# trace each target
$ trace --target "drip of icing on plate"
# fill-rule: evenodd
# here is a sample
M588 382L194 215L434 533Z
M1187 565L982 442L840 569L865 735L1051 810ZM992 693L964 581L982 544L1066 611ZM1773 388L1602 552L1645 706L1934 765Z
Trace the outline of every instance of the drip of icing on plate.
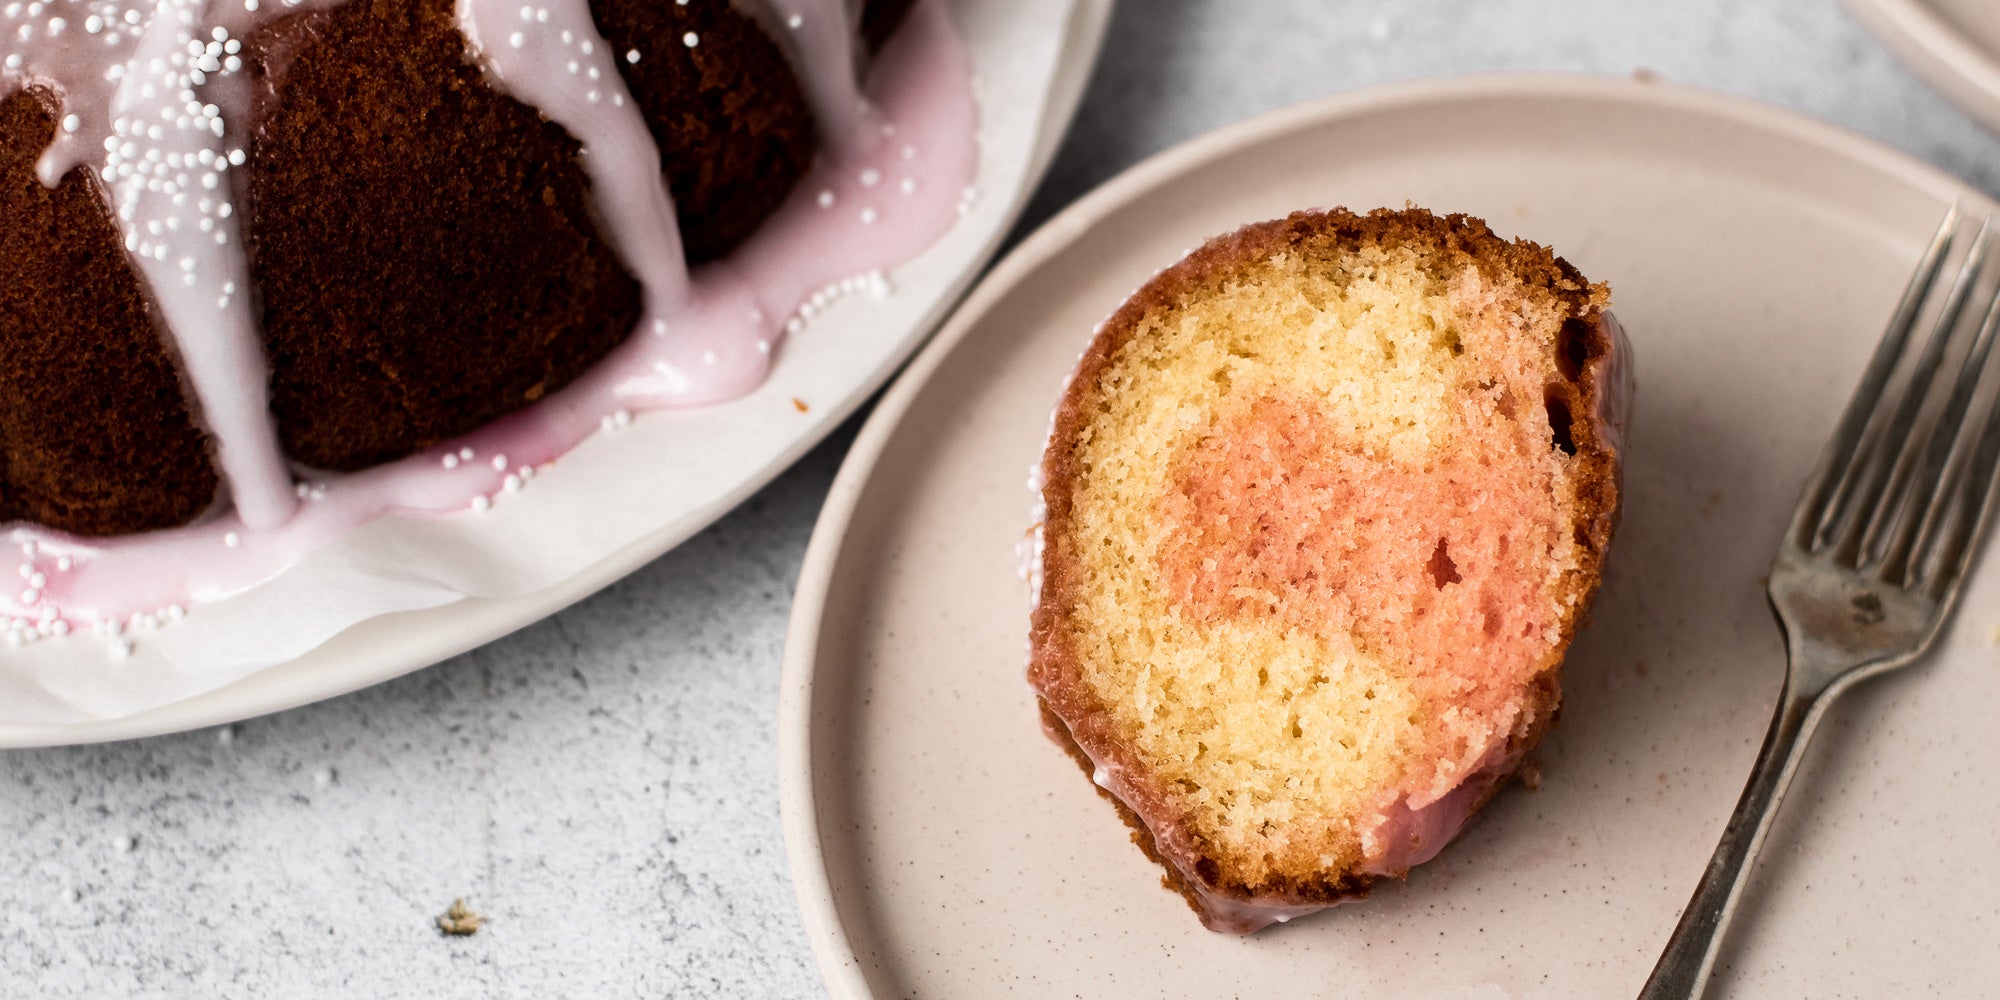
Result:
M14 526L0 552L0 574L17 573L20 587L0 589L0 641L14 643L90 628L109 633L180 617L189 607L246 590L381 513L399 510L474 515L515 492L590 433L615 430L646 409L708 404L742 396L762 382L783 339L844 293L890 294L887 272L928 248L964 212L977 158L969 62L939 2L921 2L873 66L866 94L856 82L848 9L840 0L769 0L760 20L777 22L828 143L783 207L728 258L688 272L655 148L583 0L543 0L527 9L514 0L459 0L460 25L493 84L537 108L579 140L608 237L645 289L646 315L630 339L569 388L478 431L401 461L343 476L290 469L282 458L264 398L265 364L246 293L247 274L230 200L229 170L243 162L242 141L227 124L245 117L252 94L236 40L264 21L330 0L221 0L205 19L198 0L9 1L0 5L0 93L26 82L53 83L64 99L62 129L38 166L43 183L57 183L70 169L95 169L104 179L136 267L171 326L204 420L214 435L233 508L192 527L111 540L80 540L31 525Z

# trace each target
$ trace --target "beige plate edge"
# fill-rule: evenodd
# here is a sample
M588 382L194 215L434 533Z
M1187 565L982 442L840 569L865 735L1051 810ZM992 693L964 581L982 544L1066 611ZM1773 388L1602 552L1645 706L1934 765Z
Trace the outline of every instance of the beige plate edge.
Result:
M1919 0L1845 0L1848 11L1908 68L1957 106L1995 132L2000 134L2000 55L1981 49Z

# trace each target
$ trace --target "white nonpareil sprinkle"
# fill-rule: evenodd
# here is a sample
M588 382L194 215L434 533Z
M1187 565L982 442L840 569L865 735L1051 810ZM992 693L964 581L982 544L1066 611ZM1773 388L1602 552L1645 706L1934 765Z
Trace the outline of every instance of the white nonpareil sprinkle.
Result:
M689 31L682 36L682 40L685 46L691 48L697 47L699 43L699 37L695 32Z

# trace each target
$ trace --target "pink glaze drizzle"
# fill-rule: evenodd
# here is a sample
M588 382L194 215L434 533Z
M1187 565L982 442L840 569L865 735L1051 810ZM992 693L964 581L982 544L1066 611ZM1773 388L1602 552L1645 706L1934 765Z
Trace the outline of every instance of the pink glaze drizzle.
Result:
M119 629L132 619L178 618L192 605L224 599L263 582L361 524L390 511L475 514L518 490L590 434L623 426L636 411L714 403L741 396L761 383L788 332L794 332L844 293L890 294L887 272L923 252L958 219L977 164L970 63L941 1L924 0L873 65L866 92L877 140L846 142L826 151L778 212L728 259L696 269L678 303L655 310L627 342L567 389L466 437L395 463L347 475L315 474L297 484L298 510L277 527L250 527L234 509L190 528L110 540L82 540L33 525L14 525L3 536L11 543L0 555L0 578L21 584L0 591L0 637L13 642L89 627Z

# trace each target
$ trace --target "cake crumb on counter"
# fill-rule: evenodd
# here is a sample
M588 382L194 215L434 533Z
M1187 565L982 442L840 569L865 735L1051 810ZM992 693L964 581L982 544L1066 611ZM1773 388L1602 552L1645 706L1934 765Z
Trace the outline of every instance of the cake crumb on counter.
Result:
M436 918L436 924L441 933L448 936L467 936L476 934L488 918L470 909L462 897L454 900L446 912Z

